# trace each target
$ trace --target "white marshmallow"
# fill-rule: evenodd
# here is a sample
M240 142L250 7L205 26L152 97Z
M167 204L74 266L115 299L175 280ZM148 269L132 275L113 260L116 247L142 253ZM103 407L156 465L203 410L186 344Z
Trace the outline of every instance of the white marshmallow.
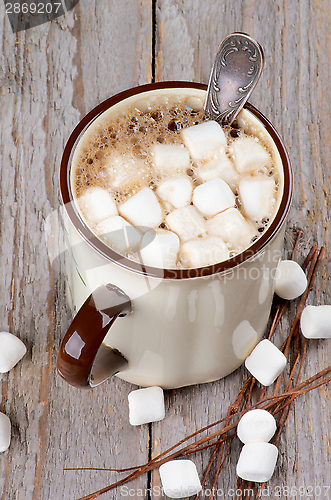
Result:
M235 208L230 208L216 215L207 221L207 230L209 234L218 236L226 242L231 244L232 248L245 248L250 245L252 239L257 233L256 228L242 216L242 214Z
M150 174L142 161L127 154L116 154L107 158L106 163L108 183L114 192L119 190L122 192L147 186L150 179Z
M235 184L238 182L239 178L238 174L235 168L233 163L225 153L215 160L212 160L200 166L196 171L196 175L197 179L201 182L205 182L215 178L220 178L229 184Z
M292 300L300 296L305 290L307 286L307 279L305 274L303 270L298 263L292 260L284 260L279 262L276 273L275 280L275 288L274 290L277 295L283 299Z
M326 338L331 338L331 305L312 306L310 305L303 310L301 317L300 324L303 335L307 338L313 338L317 339Z
M183 460L171 460L161 465L159 469L162 485L165 495L171 498L182 498L189 497L196 494L201 491L202 487L199 478L195 464L190 460L185 459Z
M166 222L169 228L177 234L181 239L183 241L205 235L206 233L206 222L198 211L194 206L190 205L183 208L176 209L166 216Z
M109 246L120 253L124 254L130 251L136 251L141 240L142 236L140 232L120 216L114 216L106 219L98 224L95 229L96 234Z
M190 108L193 110L198 111L202 109L203 107L203 101L199 98L192 96L187 98L185 103L186 107Z
M119 215L118 214L116 203L108 191L100 187L91 187L86 191L84 195L78 198L78 204L81 211L83 215L86 220L92 223L97 223L111 216Z
M235 197L231 189L227 183L221 179L215 178L204 183L195 188L193 192L193 203L200 212L206 215L212 216L235 205Z
M270 217L273 211L276 201L275 197L276 193L275 188L276 186L273 178L260 174L252 176L244 176L239 182L239 192L243 207L245 212L248 217L254 220L260 220L267 217Z
M119 210L120 214L131 222L135 226L150 228L155 228L159 226L163 218L163 213L159 202L153 191L147 187L145 187L137 193L130 197L127 201L120 205Z
M151 230L146 232L142 240L140 252L141 259L144 265L167 269L176 267L177 260L180 243L178 235L170 231L163 230L157 231Z
M136 426L151 422L162 420L165 416L164 396L162 388L157 386L153 386L147 388L135 390L129 393L128 397L129 405L129 420L131 425Z
M277 427L275 419L271 413L262 409L253 409L244 414L238 423L237 428L237 436L244 444L254 442L268 442L273 436Z
M226 138L221 126L215 121L210 120L203 123L186 128L181 131L183 140L190 152L191 157L196 164L200 161L204 161L209 160L225 152L226 144Z
M239 477L247 481L258 482L262 483L268 481L272 476L276 465L278 454L278 448L272 444L263 442L254 442L252 443L248 443L244 445L241 451L237 465L236 472Z
M232 144L232 149L235 161L236 170L241 174L247 174L260 169L264 167L269 167L271 163L271 158L269 154L262 144L258 142L252 137L243 137L235 140Z
M249 371L262 385L267 386L271 385L284 369L286 365L286 358L284 355L273 343L266 339L264 339L258 343L249 356L245 359L245 366Z
M190 158L188 150L184 146L169 144L156 144L153 146L154 162L154 168L157 173L165 175L173 175L177 173L185 173L190 166Z
M166 180L160 184L156 192L159 197L163 200L169 203L176 208L182 208L190 204L192 196L193 187L191 182L188 177L180 177Z
M0 332L0 373L5 373L12 369L22 358L26 353L27 349L23 342L19 338L12 334L8 332Z
M227 246L222 239L215 237L209 237L205 238L189 240L182 244L180 254L180 259L185 267L202 267L218 263L228 259L229 257L229 251Z
M151 109L151 107L150 102L146 99L141 99L135 103L135 107L138 111L143 112L145 112Z
M0 453L4 452L5 451L9 448L11 439L11 424L10 420L8 416L0 412Z

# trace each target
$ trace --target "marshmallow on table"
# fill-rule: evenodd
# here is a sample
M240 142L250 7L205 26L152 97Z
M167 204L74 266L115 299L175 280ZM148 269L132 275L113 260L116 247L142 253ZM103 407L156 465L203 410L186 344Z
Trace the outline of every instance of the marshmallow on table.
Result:
M154 168L155 172L160 174L167 175L173 175L177 173L185 173L188 168L190 168L190 158L188 150L183 146L179 145L167 144L156 144L153 146L154 162Z
M125 202L119 206L119 211L122 216L130 221L134 226L150 228L155 228L159 226L163 218L163 213L159 202L153 191L149 188L145 187L132 196Z
M237 425L237 437L245 444L253 442L268 442L273 436L276 430L276 420L270 412L262 409L253 409L243 415Z
M247 216L251 219L256 220L260 220L271 215L276 202L275 197L276 193L275 189L276 187L274 178L261 174L250 176L244 176L239 182L239 192L243 208Z
M235 205L235 197L230 187L226 182L219 178L214 178L196 187L193 192L193 203L200 212L206 215L212 216Z
M302 313L300 321L301 330L303 334L306 338L317 339L327 338L331 338L331 305L326 305L314 306L308 305L310 306L306 306Z
M114 200L108 191L100 187L91 187L86 191L84 195L78 198L78 204L86 220L93 223L97 223L111 216L119 215L116 204Z
M0 373L5 373L12 369L22 358L26 353L27 349L23 342L19 338L12 334L8 332L0 332Z
M157 231L151 230L146 232L141 242L140 255L143 265L150 266L167 269L176 267L177 260L180 243L178 236L174 233L170 231L162 230Z
M271 163L271 158L269 154L262 144L258 142L252 137L244 137L235 140L232 144L232 150L234 157L236 169L240 174L246 174L258 170L263 167L269 167Z
M182 137L186 145L195 164L199 162L208 160L225 152L226 145L227 143L226 138L221 126L216 121L210 120L203 123L186 128L181 131Z
M98 224L95 229L96 234L109 246L120 253L123 254L131 250L136 251L142 237L140 233L124 219L119 216L114 216L106 219Z
M127 154L114 154L116 155L109 156L106 161L107 175L108 183L114 191L121 190L122 192L141 187L144 185L148 184L150 175L147 171L142 161Z
M183 243L180 252L180 259L185 267L202 267L218 263L228 259L229 257L229 251L227 246L221 238L211 236L204 238L190 240Z
M234 184L238 181L239 177L233 163L230 159L226 154L222 154L219 158L210 161L200 166L196 171L196 175L197 179L201 182L205 182L215 178L220 178L229 184Z
M177 177L179 178L168 179L161 183L157 189L156 193L161 199L171 204L176 208L182 208L190 204L191 201L193 188L192 183L188 177Z
M173 498L185 498L196 494L201 491L202 487L199 478L195 464L190 460L185 459L183 460L171 460L161 465L159 469L163 490L166 496Z
M129 420L131 425L136 426L151 422L162 420L165 416L164 396L162 388L157 386L153 386L147 388L135 390L129 393L128 397L129 405Z
M271 385L284 369L286 365L286 358L284 355L273 343L266 339L264 339L258 343L249 356L245 359L245 366L249 371L262 385L267 386Z
M0 453L6 451L10 445L11 437L11 424L10 420L8 416L0 412Z
M277 269L275 280L275 288L274 290L277 295L283 299L292 300L300 296L305 290L307 286L307 279L305 274L303 270L298 263L292 260L284 260L279 262Z
M242 247L246 247L250 244L252 239L257 233L256 229L249 221L248 222L236 208L230 208L216 215L207 221L207 230L209 234L219 236L226 242L231 244L233 248Z
M199 212L192 204L188 206L183 208L176 209L166 216L165 220L169 228L177 234L183 241L205 235L206 233L206 222L203 217Z
M238 461L236 471L238 476L246 481L259 482L263 482L268 481L272 476L276 465L278 454L278 448L272 444L264 442L252 442L244 445L241 451Z

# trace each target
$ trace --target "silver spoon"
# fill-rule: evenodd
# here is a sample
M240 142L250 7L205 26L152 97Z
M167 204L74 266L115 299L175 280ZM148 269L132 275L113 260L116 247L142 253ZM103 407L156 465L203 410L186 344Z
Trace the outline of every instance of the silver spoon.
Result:
M211 73L207 92L207 96L205 106L205 112L209 119L215 120L222 125L230 125L234 120L252 93L262 72L264 61L263 49L255 40L245 33L233 33L224 39L219 47Z

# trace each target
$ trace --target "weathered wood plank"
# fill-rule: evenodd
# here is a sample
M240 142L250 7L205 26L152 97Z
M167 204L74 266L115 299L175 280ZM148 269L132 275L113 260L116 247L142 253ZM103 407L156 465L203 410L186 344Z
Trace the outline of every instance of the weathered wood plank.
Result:
M43 227L46 217L59 206L58 167L64 145L72 129L82 116L100 101L125 88L149 81L151 77L151 1L127 1L125 7L116 1L80 2L75 9L55 21L14 35L3 9L1 27L1 99L0 103L1 141L1 293L0 316L1 329L14 332L27 344L28 353L19 365L9 373L1 376L1 410L10 416L13 424L12 442L9 450L0 456L0 499L73 499L100 488L117 475L88 473L62 472L64 466L110 466L121 467L146 461L148 454L148 428L134 429L128 425L127 395L131 386L118 380L89 393L75 390L60 380L55 371L58 346L70 320L64 289L64 275L52 269L48 259ZM144 487L147 478L143 478L135 483ZM107 498L117 498L115 492Z
M284 251L285 257L290 253L297 228L304 232L298 259L302 261L313 242L326 246L326 257L318 278L316 289L309 298L309 303L316 304L331 303L329 250L330 230L330 208L328 202L331 169L330 154L330 91L328 83L330 76L330 3L301 1L289 2L272 1L258 2L247 0L236 2L171 2L159 0L157 11L156 80L178 79L208 82L210 69L220 41L233 30L247 32L256 38L265 49L265 66L261 79L251 99L276 126L288 147L295 175L294 199L288 222ZM329 427L325 412L330 406L330 386L298 400L280 443L280 456L277 469L270 483L271 487L311 486L316 497L315 487L329 486L331 481ZM187 434L225 415L227 406L237 395L245 376L246 369L242 368L222 381L168 393L169 415L164 422L153 427L154 454L158 454ZM306 378L329 364L331 345L326 341L309 342L308 359L301 376ZM235 466L240 444L234 442L228 462L217 484L225 496L236 485ZM211 453L206 451L194 458L200 472L204 471ZM289 325L288 319L283 321L282 329L275 341L278 346ZM158 474L154 473L154 483L159 484ZM284 491L280 490L281 496L285 496Z

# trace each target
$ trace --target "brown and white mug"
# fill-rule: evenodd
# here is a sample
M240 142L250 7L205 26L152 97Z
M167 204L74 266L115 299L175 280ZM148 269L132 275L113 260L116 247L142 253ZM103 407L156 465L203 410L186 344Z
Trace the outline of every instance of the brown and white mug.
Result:
M289 159L281 138L270 122L253 106L247 103L243 111L265 132L274 150L281 181L279 203L275 216L261 236L246 250L223 262L195 269L168 269L150 268L128 259L117 253L96 237L83 220L75 203L72 186L72 159L76 145L84 133L103 113L134 99L141 99L154 93L183 93L198 95L204 99L207 86L199 83L171 81L144 85L124 91L104 101L86 115L73 131L66 145L61 162L60 177L61 194L64 208L67 243L66 267L68 300L75 316L61 344L57 364L58 372L71 385L84 388L96 386L115 373L122 379L141 386L157 385L167 389L211 381L224 377L240 366L262 336L268 320L273 296L275 271L281 255L284 235L284 225L292 197L292 174Z

